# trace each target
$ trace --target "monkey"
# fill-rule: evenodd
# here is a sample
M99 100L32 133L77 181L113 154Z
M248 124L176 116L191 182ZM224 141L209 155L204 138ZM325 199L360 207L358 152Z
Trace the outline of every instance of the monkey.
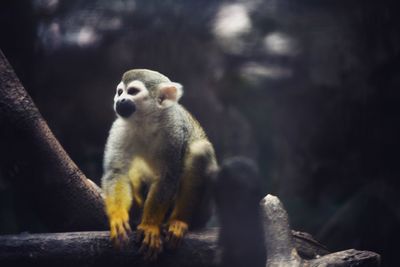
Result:
M114 98L114 110L117 116L111 127L104 152L102 184L105 202L105 208L110 226L110 237L116 247L127 243L131 231L129 213L131 207L138 207L133 212L141 212L141 219L136 228L136 241L140 243L139 251L146 259L155 260L162 251L165 243L167 248L176 249L189 229L204 226L210 216L210 186L212 178L218 169L214 148L197 120L178 102L183 93L182 85L172 81L161 73L146 69L134 69L124 72L121 82L117 86ZM165 239L161 230L165 226Z

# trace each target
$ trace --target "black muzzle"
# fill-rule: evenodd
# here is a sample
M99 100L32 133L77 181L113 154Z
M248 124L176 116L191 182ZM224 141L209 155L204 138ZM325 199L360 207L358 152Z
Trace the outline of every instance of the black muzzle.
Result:
M126 99L120 99L116 104L116 112L122 117L126 118L132 115L136 109L136 108L135 104L131 101Z

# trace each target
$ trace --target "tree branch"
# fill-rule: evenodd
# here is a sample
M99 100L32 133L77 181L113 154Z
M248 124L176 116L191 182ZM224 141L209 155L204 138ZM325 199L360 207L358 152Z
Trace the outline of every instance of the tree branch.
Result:
M142 261L142 256L138 254L138 246L132 241L122 250L115 249L111 244L108 231L100 231L98 232L83 232L61 233L33 234L8 235L0 236L0 266L72 266L77 267L84 266L88 267L93 266L99 267L104 266L142 266L149 263ZM165 267L172 266L215 266L219 264L221 259L219 253L221 248L218 244L218 237L220 229L216 228L212 228L201 232L190 232L186 237L181 247L175 252L165 251L157 261L156 265ZM300 253L318 252L321 248L314 243L298 237L300 234L294 235L294 240L299 239L296 248ZM134 240L135 234L130 235L130 240ZM243 247L250 244L242 244Z
M307 260L300 257L299 255L304 254L297 247L292 234L289 227L289 221L287 213L279 199L276 197L268 194L261 202L264 218L264 226L268 257L267 262L267 267L307 267L311 266L316 267L323 267L327 266L344 267L358 266L369 267L375 267L380 266L380 256L376 253L368 251L359 251L352 249L325 255L322 256L317 254L314 259Z
M2 52L0 50L0 106L1 144L5 149L1 151L0 159L2 169L11 178L16 187L28 195L31 202L46 223L55 231L94 230L105 230L107 225L102 202L102 198L96 186L88 180L66 153L51 131L37 108L19 80Z
M148 262L144 262L142 256L138 254L138 248L132 240L124 249L119 250L113 247L110 241L109 232L76 232L74 233L34 234L25 234L0 237L0 265L3 266L71 266L108 266L147 266ZM184 266L213 266L211 260L215 258L217 230L202 231L201 234L192 233L188 234L182 247L175 253L167 251L161 254L157 261L157 265L166 267L171 266L177 267ZM130 239L134 240L133 234Z

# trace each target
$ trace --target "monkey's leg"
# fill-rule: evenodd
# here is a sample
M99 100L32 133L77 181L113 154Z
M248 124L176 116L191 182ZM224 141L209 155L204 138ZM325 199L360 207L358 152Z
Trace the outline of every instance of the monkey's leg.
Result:
M210 215L210 198L209 193L211 181L211 175L217 168L213 147L207 140L202 140L193 143L189 148L188 156L185 162L183 174L181 181L180 188L173 211L169 219L168 226L168 231L166 239L168 247L173 249L178 247L187 231L190 226L205 224Z
M129 223L129 215L128 213L131 206L132 200L132 194L129 179L127 175L122 175L115 178L111 179L107 181L107 189L105 192L105 202L106 212L108 216L110 224L110 235L112 240L114 244L118 247L126 243L128 239L128 235L131 231Z
M144 178L153 176L153 175L146 164L143 160L139 158L135 158L133 161L129 171L129 177L131 182L132 188L133 202L134 200L135 206L135 207L142 208L143 206L143 197L141 191L143 183L142 180Z
M143 214L141 223L137 227L137 241L143 240L139 252L144 255L145 259L154 260L157 258L158 254L162 251L162 247L160 231L160 226L164 219L171 202L171 198L168 193L163 190L169 186L164 184L160 181L158 181L153 183L150 187L144 206Z

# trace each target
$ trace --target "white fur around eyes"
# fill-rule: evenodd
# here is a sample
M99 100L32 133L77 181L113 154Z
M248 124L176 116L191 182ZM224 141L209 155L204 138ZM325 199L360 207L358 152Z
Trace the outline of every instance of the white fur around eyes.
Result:
M146 90L146 87L143 82L142 82L138 80L135 80L131 82L125 87L127 88L134 87L141 90Z
M125 87L123 82L121 81L117 86L117 90L120 89L124 89Z

